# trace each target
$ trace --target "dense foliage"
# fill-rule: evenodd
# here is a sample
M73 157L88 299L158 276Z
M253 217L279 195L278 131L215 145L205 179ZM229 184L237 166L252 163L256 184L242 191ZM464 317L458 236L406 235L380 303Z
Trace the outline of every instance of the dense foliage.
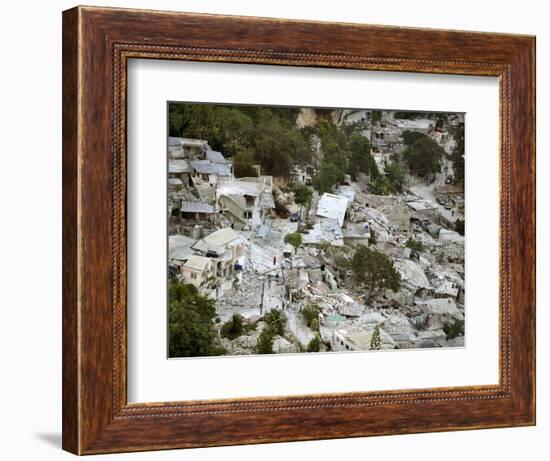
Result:
M254 165L257 163L253 153L251 150L247 149L240 152L236 154L233 158L233 169L235 177L239 178L248 177L257 177L258 173Z
M302 235L298 232L294 232L296 233L290 233L285 235L284 240L287 244L288 243L294 247L295 251L299 248L302 243Z
M399 166L396 162L392 162L385 166L386 177L391 189L394 193L398 193L402 192L405 184L405 176L403 172Z
M262 320L266 323L266 327L263 329L258 338L255 349L258 354L273 354L273 343L275 336L283 336L287 320L285 315L282 311L276 310L271 310L263 316Z
M169 357L190 357L219 355L223 353L223 349L219 343L213 321L216 315L214 301L205 296L200 295L195 286L178 282L170 282L169 289Z
M230 320L225 323L222 327L220 331L221 336L226 337L231 340L236 338L244 333L246 329L246 326L244 317L238 313L234 313Z
M276 335L283 336L287 320L285 315L282 311L278 310L271 310L264 315L263 320L267 324L267 328L272 331Z
M304 319L307 326L311 328L313 323L318 321L318 316L321 311L318 305L309 305L304 307L301 311L301 313Z
M383 253L363 245L359 245L356 250L352 258L351 267L356 279L366 287L370 296L376 295L384 290L389 289L395 292L400 289L401 281L401 277L394 267L392 259Z
M378 176L378 168L371 154L371 146L369 140L365 137L357 133L356 133L351 136L349 143L350 160L349 163L349 172L353 179L357 179L359 173L369 174L372 179Z
M307 218L311 204L313 196L313 190L308 186L300 183L296 183L291 186L291 190L294 195L294 200L296 204L300 205L301 208L305 206L306 208L306 218Z
M315 334L315 335L309 342L306 349L307 352L319 352L320 350L320 338L318 334Z
M435 141L429 137L420 133L405 131L403 137L407 146L403 154L403 158L407 164L412 174L423 177L440 172L441 169L440 162L445 152L441 146Z
M464 123L460 123L459 125L451 130L451 132L456 142L456 144L450 157L453 163L454 178L455 182L463 184L464 182L464 171L465 167L464 154Z
M461 219L456 219L455 223L455 230L462 236L466 235L465 234L465 220Z
M452 323L444 326L443 330L447 336L447 339L453 339L457 337L458 336L463 336L464 332L465 322L462 320L455 319Z
M308 139L302 131L296 128L295 122L299 109L266 107L209 105L210 104L178 104L174 103L169 105L169 130L170 136L206 139L214 150L221 151L224 155L237 158L236 176L257 176L246 166L254 163L260 165L263 173L278 176L289 177L292 163L307 164L311 159L311 151Z
M273 344L274 336L273 332L268 329L264 329L260 334L257 341L255 349L258 354L273 354Z

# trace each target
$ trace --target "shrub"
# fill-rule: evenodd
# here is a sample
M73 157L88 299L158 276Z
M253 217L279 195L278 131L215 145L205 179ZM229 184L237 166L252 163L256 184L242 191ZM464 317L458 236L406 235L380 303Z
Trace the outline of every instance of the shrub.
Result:
M306 351L309 352L319 352L320 350L320 339L318 334L316 334L308 343Z
M462 236L464 236L465 232L465 221L460 219L457 219L455 222L455 230Z
M225 337L232 340L243 334L245 331L245 320L243 316L235 312L230 320L225 323L220 330L221 336Z
M397 292L400 288L401 284L401 278L394 266L393 261L390 257L381 252L359 244L351 261L351 267L354 274L359 283L364 284L369 291L371 296L387 289Z
M273 336L278 335L283 336L287 319L283 312L279 310L272 310L264 315L263 320L267 325L266 329L272 332Z
M368 240L369 244L371 245L375 245L377 242L377 238L375 230L372 227L370 230L370 236Z
M371 338L370 347L371 350L379 350L381 345L380 327L377 325L374 330Z
M464 332L465 322L462 320L455 319L452 324L446 325L445 325L443 330L447 336L447 339L452 339L457 337L458 336L463 336Z
M284 240L285 242L290 244L294 247L295 251L301 246L302 242L302 235L298 232L294 232L296 233L290 233L285 235Z
M418 252L422 252L424 249L422 242L409 238L406 243L405 245L406 247L416 251Z
M255 349L258 354L274 354L273 350L272 345L273 347L274 334L269 328L265 328L260 334Z
M169 287L169 357L188 357L222 355L224 352L219 343L214 323L216 313L214 302L209 298L200 294L195 286L176 282L170 282Z
M309 305L305 307L304 307L301 312L307 326L311 328L314 321L317 321L319 313L320 311L319 307L316 305ZM317 322L317 326L318 326L318 322Z

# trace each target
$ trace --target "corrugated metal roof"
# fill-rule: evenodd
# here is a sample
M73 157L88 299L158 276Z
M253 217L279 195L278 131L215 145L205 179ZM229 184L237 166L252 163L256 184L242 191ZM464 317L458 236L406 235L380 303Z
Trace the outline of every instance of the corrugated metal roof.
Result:
M191 165L194 170L201 174L212 174L220 176L231 176L231 172L229 166L226 164L215 163L209 160L195 160L191 161Z
M180 208L182 212L197 213L208 213L210 214L215 212L213 205L204 202L182 201L181 204L181 208Z
M206 153L206 158L214 163L227 164L228 162L220 152L211 150L207 150Z
M182 173L189 173L190 171L189 165L186 160L178 159L171 159L170 161L169 159L168 169L169 173L177 174Z
M337 220L340 226L342 226L344 222L345 215L349 201L346 197L344 197L328 193L324 193L319 202L318 206L317 215L328 218Z

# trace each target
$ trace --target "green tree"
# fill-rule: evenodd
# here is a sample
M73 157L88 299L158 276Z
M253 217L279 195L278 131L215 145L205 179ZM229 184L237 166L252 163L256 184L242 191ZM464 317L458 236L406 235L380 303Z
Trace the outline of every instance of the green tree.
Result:
M393 162L386 165L385 169L386 177L391 188L393 192L398 192L398 193L402 192L405 182L405 176L397 163Z
M444 154L443 148L437 144L434 140L426 136L424 136L405 149L403 156L411 172L418 176L424 177L430 174L439 172L441 168L440 161Z
M313 194L313 190L308 186L300 183L296 183L291 186L291 190L294 194L294 200L296 204L300 205L301 209L305 206L306 208L306 219L309 215L309 209L311 205Z
M464 236L465 234L465 220L460 219L456 219L455 223L455 229L460 235Z
M302 235L298 232L294 232L296 233L290 233L285 235L284 240L287 243L291 244L294 247L295 253L300 246L301 246L302 242Z
M260 334L257 341L255 349L258 354L274 354L273 347L274 333L266 327Z
M444 326L443 330L446 335L447 335L447 339L452 339L457 337L458 336L462 336L464 335L464 331L465 323L463 320L454 319L452 323Z
M350 158L348 171L353 178L356 179L359 173L369 174L374 179L378 174L378 168L371 154L371 144L367 138L359 134L355 134L350 137L349 146Z
M406 241L405 245L406 247L416 251L421 253L424 249L422 242L412 239L414 238L410 238Z
M456 144L450 156L453 163L454 180L462 184L464 183L464 171L465 167L464 154L464 123L460 123L457 127L452 130L451 132L455 140Z
M238 313L234 313L230 320L225 323L222 327L220 331L221 336L226 337L231 340L232 340L243 334L245 331L245 320L243 316Z
M352 258L351 265L352 270L357 280L367 288L370 296L375 296L384 290L389 289L395 292L399 290L401 285L401 278L394 266L392 259L388 256L376 250L363 245L359 245L356 250Z
M311 149L307 140L297 129L295 125L280 117L272 109L260 108L256 115L256 124L253 134L252 144L255 152L255 157L262 167L263 171L274 176L289 177L292 163L308 163L311 155Z
M402 111L398 111L394 113L394 119L414 119L421 118L425 115L424 114L416 112Z
M273 309L265 314L263 317L263 321L267 323L267 328L275 335L283 336L287 320L286 316L283 312L279 310Z
M235 177L239 178L246 177L257 177L258 175L257 169L254 167L255 161L253 154L250 150L239 152L233 159L233 169Z
M376 325L376 326L371 337L370 348L370 350L379 350L381 346L381 340L380 329L379 325Z
M308 327L311 327L313 322L318 319L319 314L320 310L319 306L315 305L309 305L304 307L301 311L301 313Z
M374 181L370 182L368 187L370 193L377 195L390 195L392 192L392 187L388 179L384 176L378 176Z
M169 357L190 357L220 355L224 352L219 343L213 321L216 315L214 301L208 297L200 295L195 286L178 282L170 282L169 289Z
M240 107L235 107L205 104L190 104L170 103L169 108L169 131L171 136L182 136L207 140L212 148L219 150L225 155L231 156L236 154L250 145L254 124L251 118L241 111Z
M319 352L320 350L320 338L318 334L315 334L315 335L309 342L306 349L307 352Z
M368 241L369 245L375 245L377 242L377 237L376 232L371 226L370 231L370 235Z
M242 176L256 176L250 172L250 164L259 163L264 172L271 175L288 177L292 163L309 164L311 159L311 149L305 134L296 128L295 122L298 111L293 108L273 108L242 106L228 106L208 104L192 104L170 103L169 108L169 135L203 139L214 149L229 157L241 156L236 167L236 174Z
M346 152L338 143L331 139L331 140L322 144L323 160L328 163L333 165L339 173L342 179L348 170L349 165L349 161Z
M260 334L255 348L257 353L262 354L273 354L273 341L275 336L283 336L287 320L283 312L278 310L271 310L263 316L263 321L267 324Z
M406 146L411 146L419 140L424 138L427 136L422 133L414 131L406 130L402 133L402 135L403 139Z
M326 192L330 192L337 183L341 182L344 178L343 174L336 166L329 162L322 160L320 168L318 173L313 179L313 186L317 189L321 195Z

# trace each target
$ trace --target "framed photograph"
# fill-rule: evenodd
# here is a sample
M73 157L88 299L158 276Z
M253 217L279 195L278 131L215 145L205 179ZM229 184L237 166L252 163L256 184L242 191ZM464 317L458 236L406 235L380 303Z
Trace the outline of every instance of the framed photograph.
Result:
M76 454L87 454L535 425L535 37L529 36L88 7L76 7L63 13L63 449Z

